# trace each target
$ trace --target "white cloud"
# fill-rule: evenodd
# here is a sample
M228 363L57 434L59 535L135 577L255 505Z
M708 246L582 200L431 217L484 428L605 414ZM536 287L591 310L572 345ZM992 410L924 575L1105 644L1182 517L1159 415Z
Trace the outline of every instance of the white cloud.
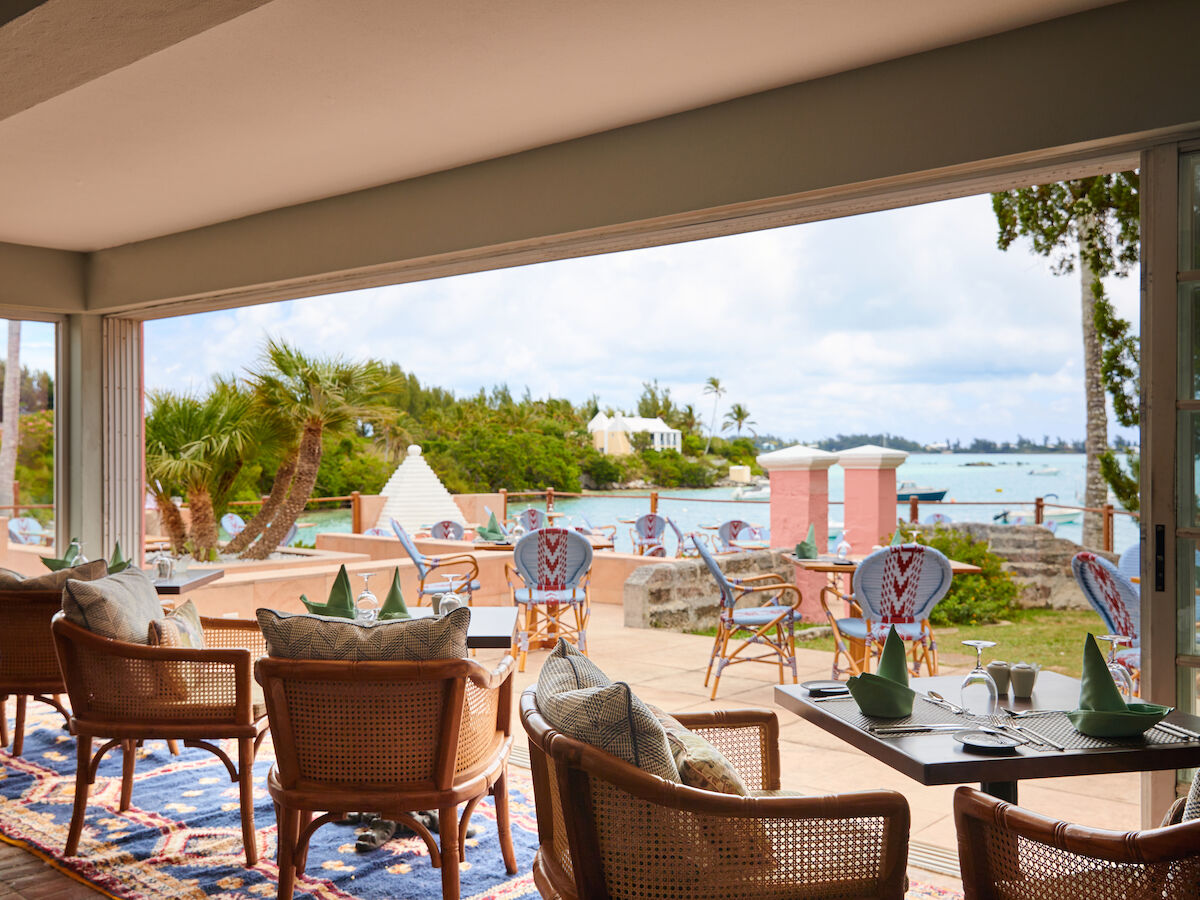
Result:
M730 390L722 403L742 402L763 430L810 440L838 432L883 430L920 439L1059 435L1079 438L1084 430L1079 291L1075 276L1057 277L1025 246L996 250L994 220L987 196L710 240L147 323L146 374L149 388L202 389L213 373L239 371L253 362L267 334L285 338L309 352L394 360L424 382L467 394L503 382L512 389L582 401L595 392L603 405L632 408L644 382L656 378L677 400L710 415L712 401L701 393L705 377L717 375ZM1114 279L1109 289L1120 313L1137 320L1138 293L1135 279Z

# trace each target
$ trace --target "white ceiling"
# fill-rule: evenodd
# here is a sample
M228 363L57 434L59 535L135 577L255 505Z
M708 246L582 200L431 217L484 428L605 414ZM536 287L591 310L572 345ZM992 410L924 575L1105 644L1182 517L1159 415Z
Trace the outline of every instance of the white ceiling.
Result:
M275 0L0 120L0 241L77 250L100 249L475 162L999 32L1109 3L1113 0L765 0L732 3L727 0L359 0Z

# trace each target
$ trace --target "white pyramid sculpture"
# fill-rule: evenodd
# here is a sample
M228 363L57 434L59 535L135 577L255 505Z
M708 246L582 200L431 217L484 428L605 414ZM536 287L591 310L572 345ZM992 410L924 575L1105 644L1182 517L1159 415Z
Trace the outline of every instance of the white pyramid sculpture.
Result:
M390 519L395 518L409 533L443 520L450 520L465 525L466 520L449 492L421 455L421 447L411 444L407 450L407 455L384 487L382 493L386 500L376 526L391 532Z

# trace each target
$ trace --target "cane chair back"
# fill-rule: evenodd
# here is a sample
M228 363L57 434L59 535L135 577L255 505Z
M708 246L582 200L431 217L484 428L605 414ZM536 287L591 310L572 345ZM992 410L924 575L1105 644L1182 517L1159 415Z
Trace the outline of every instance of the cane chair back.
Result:
M958 787L953 801L965 900L1063 900L1183 900L1200 896L1200 820L1146 831L1121 833L1070 824L1016 807L969 787Z
M551 523L546 513L538 509L530 507L522 511L517 517L516 522L528 533L546 527Z
M554 731L537 710L535 688L521 697L521 719L529 740L540 843L533 865L534 880L541 894L565 899L654 897L658 900L705 900L709 898L810 897L903 898L909 827L908 803L898 792L878 791L819 797L726 795L664 781L596 748ZM753 790L779 791L778 725L773 712L762 710L727 710L678 716L680 722L718 746Z
M569 529L545 527L524 535L514 547L512 565L506 570L513 603L519 610L517 643L518 669L523 672L531 645L551 641L552 636L562 636L575 643L583 653L587 653L587 626L590 616L589 580L594 551L586 538Z
M640 555L645 555L646 551L653 547L662 545L668 522L667 518L656 513L649 513L639 517L634 523L631 535L634 551Z
M50 626L51 620L61 608L61 590L0 590L0 697L17 696L16 722L13 737L13 754L18 757L22 754L27 701L30 697L53 706L69 721L69 715L57 698L66 688L58 661ZM7 719L0 710L0 743L8 744Z
M439 540L463 540L464 530L462 525L452 520L441 520L430 527L430 537Z
M425 839L433 865L442 867L443 897L458 898L458 861L464 859L463 837L476 803L490 793L495 797L502 850L508 872L516 872L507 812L507 762L511 747L511 656L491 672L469 658L414 662L293 660L267 657L256 662L254 675L264 690L277 758L267 786L280 812L280 897L290 897L296 875L303 870L308 839L316 828L352 810L371 811L404 822ZM410 813L432 808L440 810L440 844ZM465 802L466 808L460 821L456 808ZM328 811L313 822L314 812Z

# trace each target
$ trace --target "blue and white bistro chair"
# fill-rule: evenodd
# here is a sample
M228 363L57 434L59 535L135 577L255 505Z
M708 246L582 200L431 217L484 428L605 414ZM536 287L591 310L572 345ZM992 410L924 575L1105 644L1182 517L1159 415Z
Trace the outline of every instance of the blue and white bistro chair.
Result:
M523 672L531 642L552 642L561 637L576 643L582 653L587 654L586 632L590 614L589 584L593 553L590 543L577 532L563 528L544 527L523 536L515 543L512 564L506 565L506 575L513 602L518 609L518 636L514 652L518 659L519 671Z
M720 609L716 635L705 680L706 687L712 678L711 698L715 699L721 675L726 666L748 662L767 663L778 667L780 684L784 683L784 665L790 667L794 683L798 681L795 647L795 624L798 619L801 596L799 589L776 574L765 574L741 578L730 578L720 567L712 554L697 535L690 535L692 545L703 559L714 579L720 592ZM738 601L748 596L761 605L737 608ZM753 655L759 648L764 651Z
M1130 637L1132 643L1116 652L1115 659L1129 671L1136 694L1140 689L1140 597L1138 588L1109 561L1088 551L1081 551L1072 560L1071 567L1078 585L1089 602L1103 620L1109 633ZM1132 552L1141 553L1137 545L1133 545Z
M416 566L419 578L419 602L426 597L453 591L466 597L468 605L472 602L473 591L480 589L478 563L471 554L458 554L442 557L430 557L421 553L412 538L393 517L390 521L393 531ZM445 570L440 576L436 574L439 569ZM447 575L456 576L452 580Z
M667 517L654 513L648 513L635 520L631 534L631 539L634 552L639 555L665 555L665 551L651 554L650 551L662 546L668 522Z
M433 524L430 528L430 538L440 540L463 540L464 530L462 525L452 520L443 520Z
M9 538L18 544L34 544L39 545L47 543L47 535L42 525L37 519L27 516L11 518L8 524Z
M950 523L953 521L949 515L939 512L935 512L926 516L923 521L924 524L933 524L933 525Z
M951 585L952 571L949 560L937 550L918 544L903 544L886 547L869 555L856 567L852 582L853 601L859 608L862 617L834 618L826 605L825 610L834 631L835 649L833 676L835 680L842 672L838 666L838 659L844 654L849 662L848 673L857 675L862 671L846 646L848 640L865 644L864 662L866 670L870 669L871 658L879 655L891 627L895 625L899 637L911 646L912 672L919 677L923 663L931 676L938 674L936 641L929 620L932 609L947 593Z
M549 517L542 511L538 509L530 507L522 511L517 517L516 522L528 533L550 525Z
M229 512L221 517L220 522L221 527L232 537L235 537L245 529L245 522L242 517L235 513Z
M1140 568L1140 542L1136 542L1129 547L1120 555L1117 566L1118 572L1127 579L1140 578L1141 573Z

